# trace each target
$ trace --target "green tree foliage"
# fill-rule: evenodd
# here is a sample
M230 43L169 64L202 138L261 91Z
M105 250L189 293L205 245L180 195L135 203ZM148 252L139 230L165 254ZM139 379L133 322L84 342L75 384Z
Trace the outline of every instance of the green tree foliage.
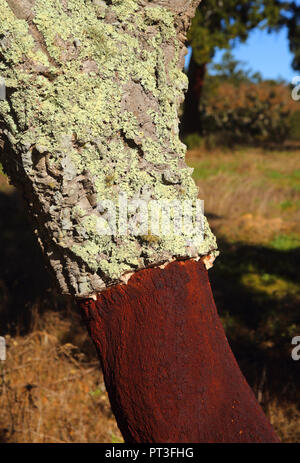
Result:
M217 64L211 64L208 69L208 77L205 81L202 98L199 107L199 113L201 120L201 126L197 135L188 135L185 140L190 149L204 140L210 146L218 145L251 144L249 145L280 143L290 136L291 117L299 107L290 97L290 87L283 81L263 80L260 74L256 73L245 67L245 63L235 59L230 51L226 51L223 55L221 62ZM293 116L294 126L297 125L298 119Z
M198 65L210 62L215 53L216 49L221 49L230 48L234 42L245 41L250 31L257 26L268 28L269 31L280 29L287 26L290 49L294 56L293 65L294 69L300 69L300 8L295 1L267 0L238 0L203 0L198 9L192 23L188 36L188 40L193 50L193 58Z
M197 10L188 34L188 40L193 50L193 57L197 64L201 64L210 62L214 55L217 48L223 49L231 46L230 40L234 39L244 41L247 39L249 31L258 25L264 18L264 13L261 8L262 4L262 0L256 0L252 1L246 0L241 0L238 2L235 0L203 0Z
M220 63L211 63L209 69L215 76L215 80L220 81L225 80L229 81L235 85L245 82L249 82L258 83L262 81L262 75L258 72L253 73L251 69L245 69L246 62L235 59L231 51L227 49L222 56ZM212 75L209 79L212 80Z
M189 80L189 86L185 102L181 128L181 133L185 135L199 131L201 127L201 119L199 115L199 105L202 95L207 63L211 61L217 48L222 49L232 47L232 42L244 41L248 38L249 31L258 26L264 20L265 16L264 8L262 8L262 0L241 0L238 2L235 0L203 0L197 10L188 34L188 39L193 51L188 72Z
M184 136L195 133L202 133L202 120L199 110L204 89L207 64L211 62L217 49L229 49L237 43L246 40L251 30L257 27L268 29L270 31L287 27L290 49L294 56L293 63L294 70L300 70L300 27L299 22L300 8L295 1L275 0L227 0L203 0L198 8L188 35L188 39L193 51L188 72L189 80L189 86L184 106L180 133ZM221 65L225 73L224 77L228 77L228 73L236 72L239 78L239 69L225 69L223 62ZM226 64L236 67L236 63L232 60Z

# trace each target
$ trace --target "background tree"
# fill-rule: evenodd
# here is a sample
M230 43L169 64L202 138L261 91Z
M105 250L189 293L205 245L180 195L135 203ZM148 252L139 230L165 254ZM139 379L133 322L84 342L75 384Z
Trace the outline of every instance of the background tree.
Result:
M245 42L248 37L250 31L259 26L268 28L269 31L278 30L287 26L290 48L294 56L293 65L295 69L299 68L299 9L295 2L260 0L249 1L245 0L238 2L232 0L224 2L216 0L204 0L202 5L197 10L188 34L188 40L192 50L191 60L188 71L189 81L189 86L185 101L181 130L183 134L199 132L201 128L201 118L199 112L199 104L203 88L207 65L213 58L217 49L227 49L241 42Z
M299 105L290 96L290 87L284 80L263 80L262 75L247 68L245 63L235 59L230 50L226 50L219 63L210 63L204 84L202 97L200 101L198 110L201 121L200 132L187 135L184 140L189 148L195 148L204 142L207 147L243 145L260 146L280 145L291 136L295 137L294 120Z

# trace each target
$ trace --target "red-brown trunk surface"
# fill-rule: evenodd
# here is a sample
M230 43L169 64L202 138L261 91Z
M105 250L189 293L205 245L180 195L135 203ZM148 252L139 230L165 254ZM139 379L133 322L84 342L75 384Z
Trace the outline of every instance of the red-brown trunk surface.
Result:
M114 414L126 442L174 443L181 442L278 442L278 439L241 372L229 346L214 303L207 272L202 262L187 261L169 263L164 269L156 268L142 270L133 275L127 285L119 285L100 293L97 300L81 300L79 304L100 358L106 385Z

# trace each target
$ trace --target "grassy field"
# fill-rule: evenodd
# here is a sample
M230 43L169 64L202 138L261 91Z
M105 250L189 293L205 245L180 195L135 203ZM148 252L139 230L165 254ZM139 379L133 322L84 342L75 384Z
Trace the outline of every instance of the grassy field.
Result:
M245 375L283 441L300 443L300 363L291 360L291 338L300 334L300 316L299 312L300 292L300 151L267 152L251 149L244 149L233 152L216 151L210 152L189 151L187 161L194 169L194 177L199 187L199 197L205 201L205 209L211 225L217 236L221 253L209 273L217 305L232 348ZM2 218L0 228L0 304L1 320L0 335L6 335L8 347L8 359L0 367L0 442L121 442L122 439L112 415L94 350L72 302L58 295L44 267L40 251L32 234L21 200L4 176L0 174L0 213Z

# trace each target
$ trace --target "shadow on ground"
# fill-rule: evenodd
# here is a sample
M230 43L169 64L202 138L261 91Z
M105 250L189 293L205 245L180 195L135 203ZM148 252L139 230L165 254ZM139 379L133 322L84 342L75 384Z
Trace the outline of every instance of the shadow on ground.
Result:
M0 229L0 327L1 333L18 334L25 334L33 329L37 316L49 310L58 311L65 313L74 311L76 314L76 307L72 301L60 295L57 291L55 283L45 265L44 259L30 220L25 209L25 204L21 196L13 190L11 194L0 193L0 214L1 218Z
M266 401L271 397L292 401L300 406L299 388L300 384L300 362L295 362L291 356L292 347L291 342L292 338L300 334L300 316L299 309L300 301L299 284L300 248L287 251L281 251L264 246L248 245L244 243L228 243L224 237L218 237L218 243L221 253L210 273L210 279L216 303L232 349L245 376L256 392L260 391Z

